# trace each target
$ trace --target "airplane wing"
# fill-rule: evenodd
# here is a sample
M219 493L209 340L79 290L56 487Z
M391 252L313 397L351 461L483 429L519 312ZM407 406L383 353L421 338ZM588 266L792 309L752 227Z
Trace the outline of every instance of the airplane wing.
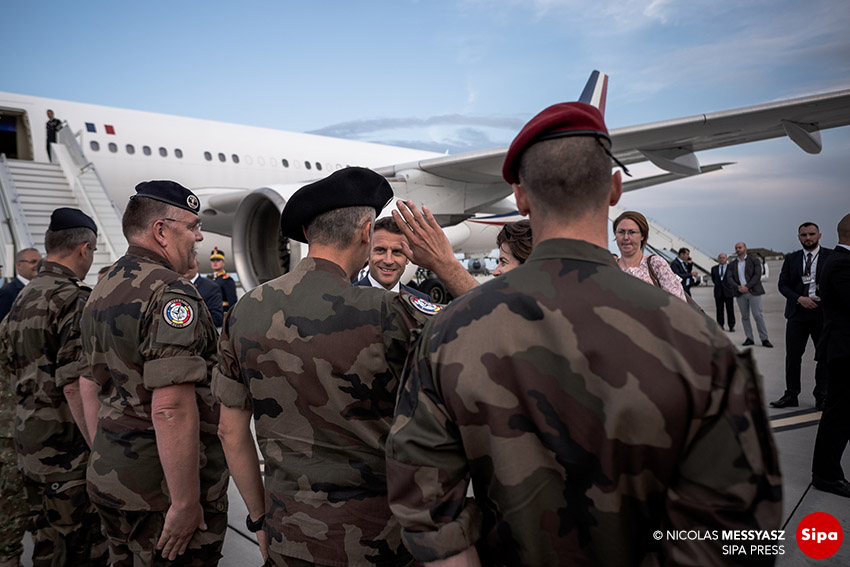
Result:
M671 174L685 176L701 173L701 168L695 152L787 136L807 153L819 153L822 147L819 131L850 124L850 89L823 94L630 127L611 130L612 153L625 164L649 161ZM433 211L440 216L441 224L456 221L460 210L468 216L503 198L509 189L501 177L501 168L508 147L428 159L376 169L390 179L398 196L433 203L431 197L438 196ZM464 197L448 195L450 189L464 191Z

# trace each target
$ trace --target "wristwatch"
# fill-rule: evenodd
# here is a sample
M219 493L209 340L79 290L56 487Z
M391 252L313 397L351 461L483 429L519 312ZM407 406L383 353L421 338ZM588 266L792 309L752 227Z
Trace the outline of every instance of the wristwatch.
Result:
M264 520L265 518L265 514L261 515L256 521L252 521L249 513L246 518L246 526L249 532L254 533L260 531L263 527Z

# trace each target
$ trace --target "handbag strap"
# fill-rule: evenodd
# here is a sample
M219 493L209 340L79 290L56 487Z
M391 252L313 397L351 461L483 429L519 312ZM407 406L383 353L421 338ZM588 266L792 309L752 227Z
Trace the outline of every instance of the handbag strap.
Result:
M662 287L652 265L652 259L656 257L654 254L647 257L647 266L649 273L654 285L657 287Z

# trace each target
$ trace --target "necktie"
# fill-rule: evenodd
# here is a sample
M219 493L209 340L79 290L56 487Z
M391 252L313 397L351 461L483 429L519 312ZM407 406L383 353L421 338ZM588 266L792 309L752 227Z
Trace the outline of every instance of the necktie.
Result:
M804 275L807 277L811 276L811 269L813 258L811 252L807 253L805 269ZM809 296L810 294L811 284L805 284L805 295Z

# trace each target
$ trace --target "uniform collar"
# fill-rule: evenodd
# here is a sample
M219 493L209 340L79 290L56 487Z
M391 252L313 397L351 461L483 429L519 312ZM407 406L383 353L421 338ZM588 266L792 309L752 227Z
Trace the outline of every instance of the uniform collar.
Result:
M79 279L75 273L71 269L64 265L53 261L44 260L40 269L37 275L45 274L62 275L75 279Z
M166 258L160 254L154 251L139 245L131 245L127 248L127 255L138 256L163 265L170 270L175 271Z
M619 269L610 252L607 250L583 240L558 238L546 240L535 245L527 261L568 258L606 265Z

